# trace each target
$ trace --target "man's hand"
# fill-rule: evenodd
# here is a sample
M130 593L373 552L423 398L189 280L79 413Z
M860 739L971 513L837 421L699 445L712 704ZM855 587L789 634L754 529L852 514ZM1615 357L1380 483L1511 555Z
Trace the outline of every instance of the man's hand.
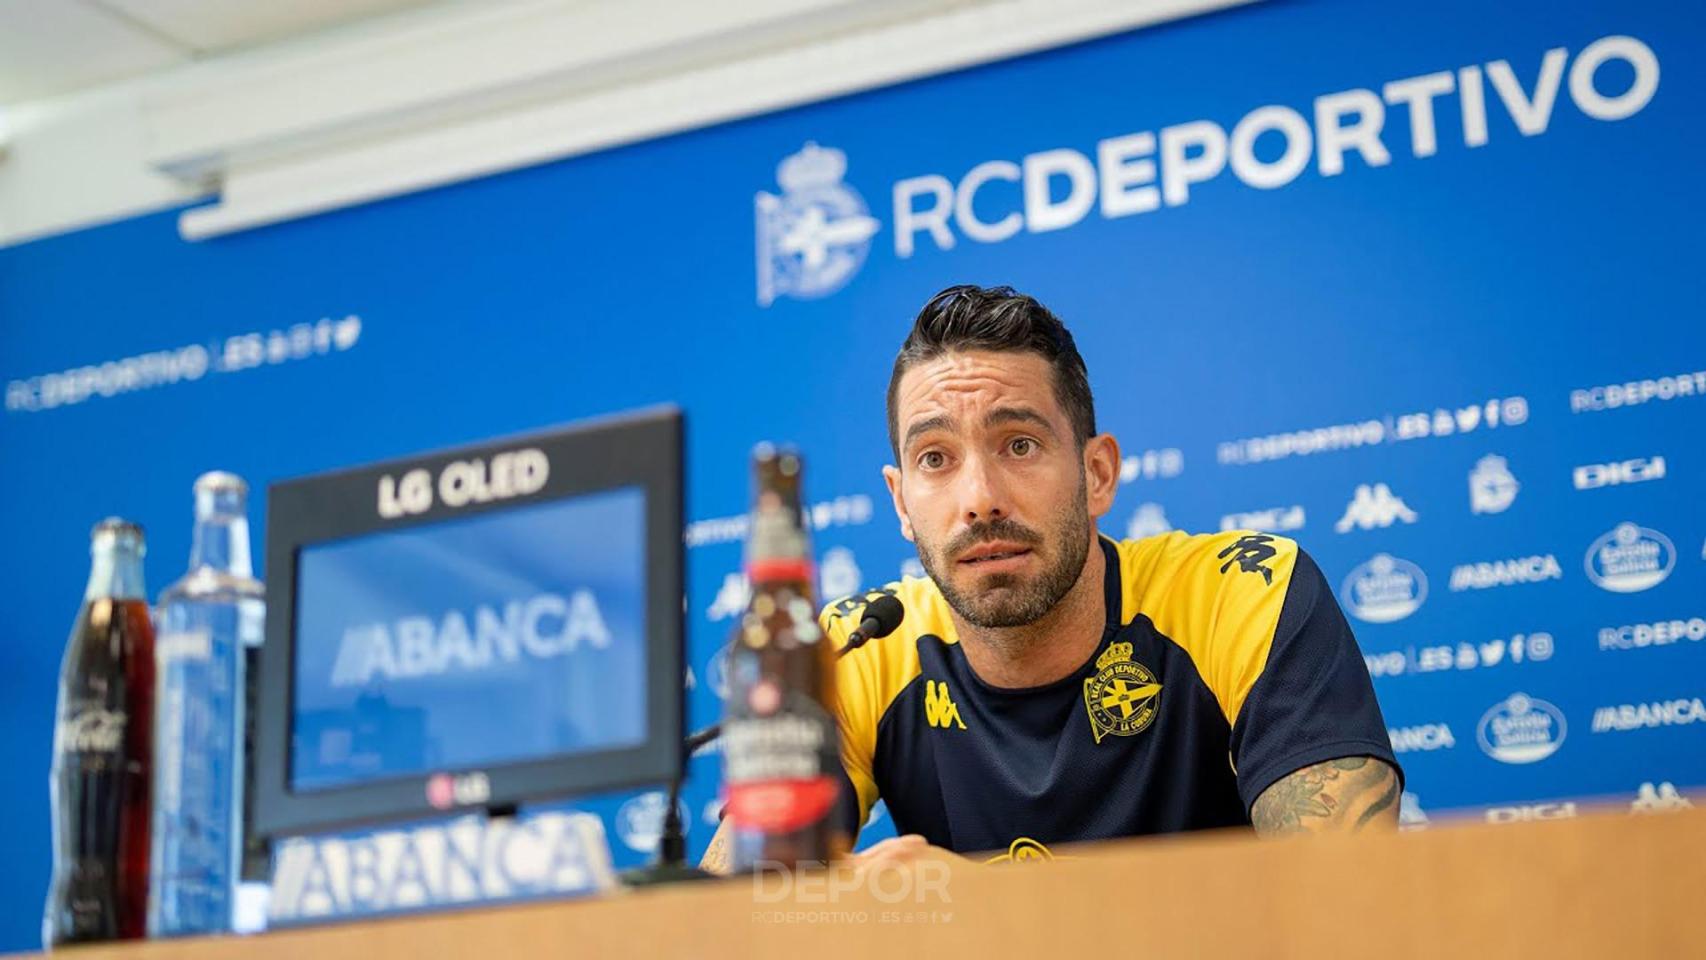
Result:
M719 876L728 876L730 872L730 836L732 829L729 821L724 820L719 823L716 831L700 863L700 868L709 873Z
M864 850L850 856L848 861L861 876L885 866L898 866L922 860L939 860L947 862L970 862L950 851L930 845L922 835L908 834L885 839Z
M1398 818L1399 781L1396 771L1383 761L1364 756L1330 760L1300 769L1270 785L1257 799L1250 813L1257 833L1263 837L1310 833L1355 832L1371 825L1380 830L1396 829Z
M920 835L913 834L886 839L875 844L868 849L852 855L846 861L861 875L884 866L904 864L920 860L933 859L948 861L964 861L958 855L944 849L932 846ZM726 821L720 825L700 863L702 869L717 875L728 875L730 871L730 827Z

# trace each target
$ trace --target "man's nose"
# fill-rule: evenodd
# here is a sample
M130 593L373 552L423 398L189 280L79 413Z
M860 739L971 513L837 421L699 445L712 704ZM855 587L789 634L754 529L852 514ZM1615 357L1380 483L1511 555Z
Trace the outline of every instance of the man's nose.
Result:
M997 468L982 457L972 457L967 461L959 479L963 520L968 523L991 520L1003 517L1009 511L1004 484Z

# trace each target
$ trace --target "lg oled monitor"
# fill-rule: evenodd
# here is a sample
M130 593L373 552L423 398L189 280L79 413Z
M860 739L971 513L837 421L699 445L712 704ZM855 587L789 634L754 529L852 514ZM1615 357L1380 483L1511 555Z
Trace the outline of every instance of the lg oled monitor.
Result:
M662 410L289 481L269 488L267 535L268 613L257 706L254 829L268 837L427 817L467 809L506 810L525 802L671 780L683 764L681 418L675 410Z

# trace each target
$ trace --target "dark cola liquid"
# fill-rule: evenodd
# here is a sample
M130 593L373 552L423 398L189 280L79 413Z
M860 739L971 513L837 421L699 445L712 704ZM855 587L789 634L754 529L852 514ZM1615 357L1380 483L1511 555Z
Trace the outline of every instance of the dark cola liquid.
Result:
M137 938L145 936L148 880L153 701L155 685L154 635L145 601L104 599L86 600L78 616L63 660L52 769L54 867L44 921L45 945Z

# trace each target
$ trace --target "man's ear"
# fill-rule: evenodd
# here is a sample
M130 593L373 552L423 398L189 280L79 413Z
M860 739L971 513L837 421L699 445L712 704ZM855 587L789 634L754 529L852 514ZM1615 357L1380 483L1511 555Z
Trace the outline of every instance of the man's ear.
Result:
M1120 477L1121 455L1117 440L1110 434L1103 433L1086 441L1083 455L1086 482L1088 514L1097 520L1111 510Z
M891 496L894 510L898 519L902 535L910 542L914 542L914 534L902 494L902 476L900 470L894 466L884 465L883 475Z

